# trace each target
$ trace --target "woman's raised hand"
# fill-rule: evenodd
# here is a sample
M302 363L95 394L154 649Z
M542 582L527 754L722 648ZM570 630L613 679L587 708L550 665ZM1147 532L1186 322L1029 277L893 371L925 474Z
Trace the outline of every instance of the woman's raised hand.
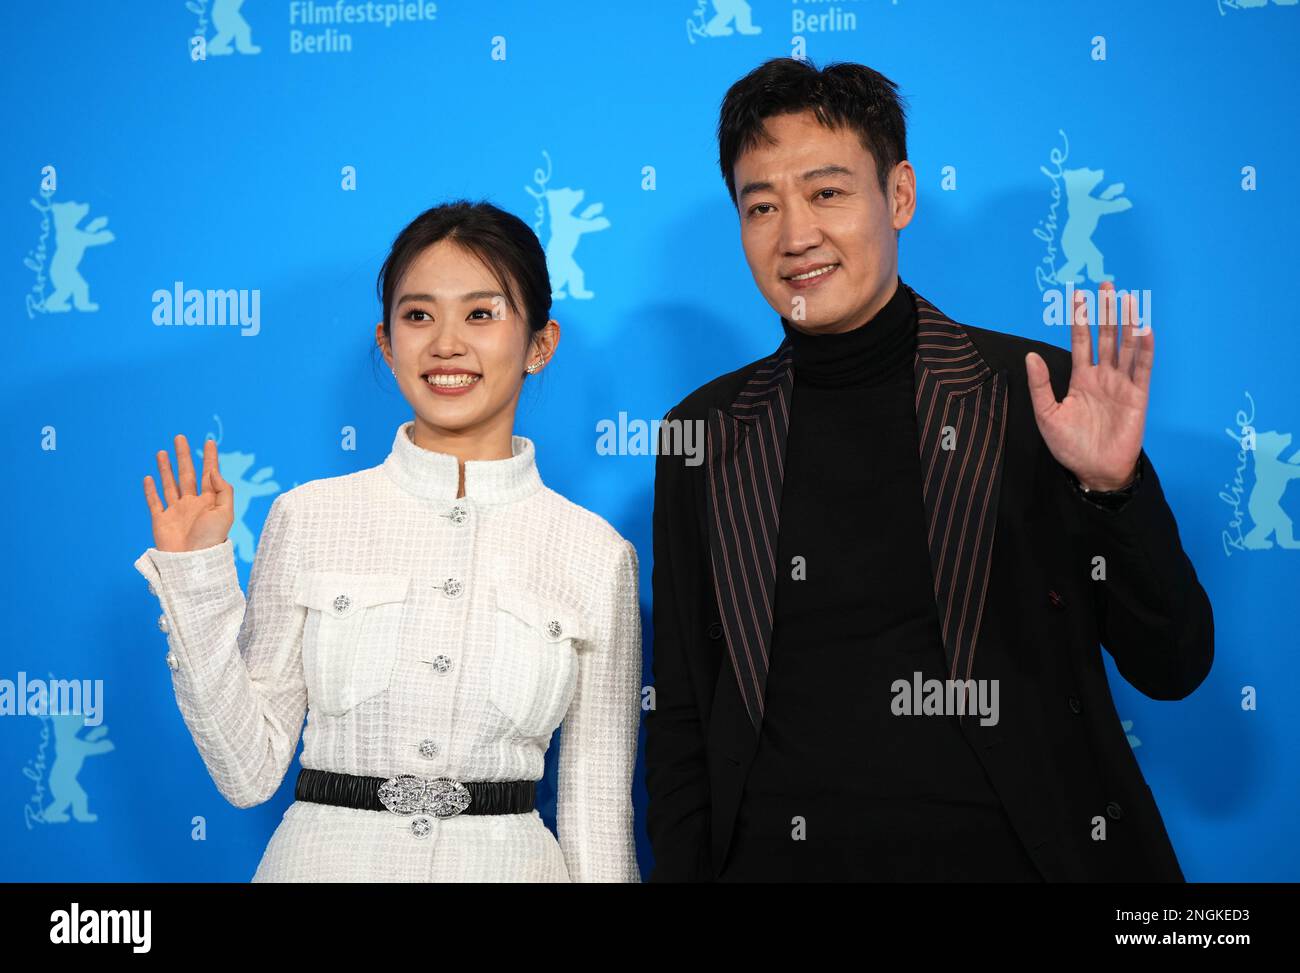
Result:
M177 434L175 443L179 473L179 491L173 479L168 451L158 450L157 461L166 507L160 501L151 476L144 477L144 492L151 514L155 548L160 551L187 552L214 546L225 542L233 521L233 489L220 475L216 441L209 439L204 442L202 488L199 489L188 443L184 435Z

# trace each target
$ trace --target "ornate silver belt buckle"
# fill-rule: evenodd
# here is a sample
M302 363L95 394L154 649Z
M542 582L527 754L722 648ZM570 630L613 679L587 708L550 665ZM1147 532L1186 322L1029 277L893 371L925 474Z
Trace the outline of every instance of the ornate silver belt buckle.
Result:
M378 788L378 796L381 802L388 810L401 815L407 815L420 812L432 814L439 817L448 817L458 815L470 805L471 797L463 783L449 778L422 778L415 775L403 774L385 780Z

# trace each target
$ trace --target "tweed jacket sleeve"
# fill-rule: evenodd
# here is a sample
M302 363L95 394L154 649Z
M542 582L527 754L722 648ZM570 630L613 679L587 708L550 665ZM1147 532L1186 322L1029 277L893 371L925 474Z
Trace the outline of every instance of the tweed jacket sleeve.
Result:
M149 582L163 609L158 624L166 632L173 685L179 709L210 774L222 796L239 808L265 803L278 789L296 750L308 701L300 654L306 610L293 599L297 559L287 495L279 495L271 505L251 571L247 605L237 577L232 541L190 552L164 552L150 547L133 565Z
M631 788L637 748L641 675L641 640L637 553L630 543L623 541L607 571L608 580L591 639L579 652L577 686L561 729L557 807L557 832L570 877L574 882L640 882L635 848Z

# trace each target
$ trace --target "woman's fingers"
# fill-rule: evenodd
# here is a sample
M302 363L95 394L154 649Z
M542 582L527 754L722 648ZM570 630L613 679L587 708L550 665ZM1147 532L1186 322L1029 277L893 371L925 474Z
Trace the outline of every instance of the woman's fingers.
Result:
M210 491L219 506L226 501L226 495L230 489L221 476L219 468L219 452L215 439L206 439L204 447L204 473L205 491Z
M211 439L204 440L202 463L202 471L198 481L200 494L214 494L216 490L212 476Z
M144 489L146 501L152 515L155 516L161 515L165 509L158 496L153 480L151 476L146 475L144 478Z
M159 450L156 455L160 481L163 489L163 496L168 506L174 503L178 495L176 486L172 473L169 454L166 450Z
M195 495L199 492L191 453L186 438L183 434L176 434L175 441L180 490L181 495Z

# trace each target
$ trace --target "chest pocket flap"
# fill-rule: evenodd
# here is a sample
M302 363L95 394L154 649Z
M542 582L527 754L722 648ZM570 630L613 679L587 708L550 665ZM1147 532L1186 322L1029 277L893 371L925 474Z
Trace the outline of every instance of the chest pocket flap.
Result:
M496 602L498 608L509 613L535 630L543 641L554 643L568 640L585 641L591 637L590 627L583 613L564 601L548 597L537 592L515 587L497 587Z
M410 585L410 576L394 574L364 574L327 571L308 571L299 573L296 583L294 600L298 603L337 619L346 618L364 608L405 600Z

